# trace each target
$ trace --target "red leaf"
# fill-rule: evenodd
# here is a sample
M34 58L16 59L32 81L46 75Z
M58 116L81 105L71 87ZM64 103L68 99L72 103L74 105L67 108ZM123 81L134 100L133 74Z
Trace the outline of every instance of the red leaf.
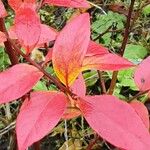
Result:
M87 56L91 56L100 55L109 54L109 53L108 49L101 45L96 43L97 42L91 41L90 41L86 55Z
M57 33L55 30L46 25L42 24L41 25L41 31L39 40L37 44L38 45L39 45L52 41L56 39Z
M12 101L13 100L20 98L22 96L32 89L32 88L43 75L43 73L38 70L38 69L33 66L26 64L18 64L1 73L0 74L0 104Z
M7 13L1 0L0 2L0 18L2 18L6 16L7 14Z
M9 0L9 5L16 11L20 8L22 4L27 3L35 4L36 2L36 0Z
M4 33L0 31L0 43L5 42L7 39Z
M110 54L100 55L86 56L83 62L83 66L82 68L83 72L85 70L91 69L104 70L110 70L114 71L128 68L133 66L133 64L124 58L121 57L115 54L108 53Z
M47 3L48 4L59 6L69 7L80 8L89 8L90 6L86 0L44 0L44 3L43 4Z
M9 4L16 12L22 4L22 0L9 0Z
M148 111L144 104L136 100L132 101L130 104L135 110L142 120L148 130L149 130L149 116Z
M90 23L89 14L85 13L75 18L67 24L64 28L59 34L56 40L53 50L53 54L52 59L55 72L58 77L61 81L63 83L66 85L71 85L76 78L79 74L81 70L82 63L87 50L90 38Z
M150 147L150 137L149 132L143 123L141 119L137 114L133 108L127 103L123 101L119 100L113 96L105 95L102 96L93 96L85 97L83 101L82 99L80 102L80 108L85 118L91 127L102 137L112 144L119 148L125 149L128 150L147 150L148 147Z
M35 142L41 139L53 129L57 124L61 118L66 108L66 102L67 104L66 98L64 94L59 92L34 92L33 94L32 92L30 99L25 101L23 105L17 118L16 128L18 144L19 150L24 150L26 149Z
M149 70L150 62L150 57L149 57L144 60L142 62L137 68L135 72L134 78L135 82L140 90L143 91L150 90L150 78L149 80L150 76L150 68Z
M85 96L86 92L86 87L84 79L82 73L81 73L75 81L71 87L72 90L74 94L75 94L82 97Z
M15 31L18 37L18 38L23 45L26 49L27 54L29 54L33 49L37 43L39 39L41 30L41 26L39 17L38 16L35 11L33 6L29 4L25 4L20 7L20 8L17 12L15 18Z

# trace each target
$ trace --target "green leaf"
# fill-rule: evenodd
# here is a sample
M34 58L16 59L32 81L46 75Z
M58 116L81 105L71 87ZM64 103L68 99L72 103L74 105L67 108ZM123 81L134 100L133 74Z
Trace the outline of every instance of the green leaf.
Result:
M120 99L126 99L126 97L120 94L121 90L121 88L120 83L119 85L117 82L116 87L114 91L114 95Z
M92 86L97 82L98 78L98 76L97 71L93 71L95 70L89 72L85 72L83 75L83 76L85 80L86 86Z
M58 90L56 86L52 84L48 87L49 92L50 91L54 91Z
M109 11L107 15L103 15L97 16L97 19L96 20L92 25L93 32L94 31L98 33L101 33L108 29L113 23L117 23L117 29L123 29L124 27L124 23L123 23L125 20L125 16L121 15L120 14Z
M5 69L5 68L11 64L8 56L5 52L3 47L0 47L0 69L1 71Z
M143 13L145 16L150 15L150 4L146 6L143 8Z
M38 83L33 87L33 90L38 91L42 91L40 90L44 91L47 91L48 90L44 82L40 81L36 82Z
M121 86L130 87L130 89L134 90L138 90L138 89L135 83L133 78L134 74L134 70L132 67L131 69L119 71L118 75L118 79L119 83Z
M107 15L97 15L95 20L97 20L92 23L92 32L93 30L92 38L95 39L99 34L103 33L107 30L114 25L114 26L111 30L114 28L114 30L123 30L124 28L124 23L126 19L125 16L120 14L109 11L108 11ZM112 34L113 33L109 32L103 35L101 40L104 42L102 43L106 45L104 46L109 46L111 44L112 38ZM119 33L114 33L117 35L115 40L116 42L112 42L114 43L112 44L116 46L117 42L121 43L120 42L122 38L122 35Z
M128 59L134 63L137 64L147 56L148 52L146 48L141 45L128 44L125 51L124 56L124 57Z

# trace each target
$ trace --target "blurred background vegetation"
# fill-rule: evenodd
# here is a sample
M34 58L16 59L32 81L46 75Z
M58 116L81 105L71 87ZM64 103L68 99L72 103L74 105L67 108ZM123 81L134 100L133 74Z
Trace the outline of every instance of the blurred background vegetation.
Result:
M81 12L89 12L91 15L91 39L97 42L102 44L108 48L110 52L115 53L119 53L123 38L125 28L126 20L130 3L130 0L90 0L91 8L87 10L81 9L77 9L61 7L57 7L45 5L39 10L39 14L42 22L60 31L64 27L66 23L73 14ZM71 120L61 121L54 129L51 133L41 140L41 150L66 150L66 145L68 145L70 150L90 150L91 144L93 150L117 150L115 148L104 140L97 137L97 136L88 125L82 117L78 117ZM149 55L150 51L150 0L136 0L134 7L134 11L132 15L131 28L128 43L125 50L124 57L131 61L135 64L139 64L143 59ZM16 101L9 104L0 106L0 150L16 150L16 146L15 131L14 129L15 125L15 120L19 110L21 103L20 101ZM132 97L139 92L134 82L133 75L135 69L127 69L129 70L120 71L118 76L117 83L114 94L121 99L128 101ZM100 74L96 71L87 71L83 73L87 88L87 95L103 94L102 93L100 81ZM33 90L57 90L56 86L51 83L47 83L47 79L45 77L43 80L39 81ZM2 71L11 65L8 57L4 50L4 48L0 46L0 70ZM9 13L8 17L6 19L6 25L8 29L13 23L14 13L9 6L6 0L3 1ZM112 72L100 72L106 86L106 90L108 90L112 76ZM38 61L44 57L48 51L42 48L37 52L32 54L32 58ZM147 107L150 111L150 105L149 100L145 95L138 98L143 102ZM51 74L54 75L51 63L49 63L45 69ZM49 45L50 47L54 44L51 41ZM22 59L19 61L23 62L26 61ZM31 146L30 150L34 149ZM67 132L67 137L65 136Z

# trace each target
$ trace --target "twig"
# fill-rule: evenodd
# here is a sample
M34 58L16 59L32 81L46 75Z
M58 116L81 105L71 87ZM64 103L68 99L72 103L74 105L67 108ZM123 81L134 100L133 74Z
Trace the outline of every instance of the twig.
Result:
M17 148L17 142L16 133L14 131L12 135L10 138L10 140L8 149L11 150L16 150Z
M121 48L120 49L120 55L123 56L127 43L130 31L131 18L134 6L134 4L135 0L131 0L131 2L127 18L127 21L125 30L124 37ZM118 71L114 71L113 74L109 90L109 92L107 93L112 94L113 94L116 84L118 73Z
M18 64L19 63L17 55L16 56L15 52L12 47L9 41L7 40L8 41L4 42L5 48L5 50L9 57L12 65ZM2 18L0 18L0 31L4 32L8 37L8 33L6 31L5 22L4 24L4 19Z
M150 90L145 90L147 91L141 91L131 98L128 100L131 101L139 97L140 96L145 94L150 91Z
M5 113L8 120L11 120L12 116L10 109L10 104L8 103L6 103L5 108Z
M110 86L108 94L112 95L114 91L116 84L118 73L118 71L114 71L112 75L112 79L110 85Z
M15 121L11 123L3 129L1 130L0 131L0 136L1 136L7 133L11 130L15 128L16 121Z
M102 89L102 93L105 94L106 92L105 82L102 75L102 72L98 70L97 72L99 77L100 83L100 85Z
M9 124L8 123L8 121L2 117L0 117L0 121L5 125Z
M98 139L99 141L99 136L96 135L95 139L91 142L90 143L86 149L87 150L92 150L92 148L96 143Z
M88 1L89 4L101 10L103 14L107 15L107 13L102 9L103 8L97 5L92 2Z
M68 133L67 126L67 120L64 120L65 126L65 130L64 135L65 139L66 143L65 141L66 149L67 150L69 150L68 141L68 135L67 131Z
M85 133L84 129L85 131L84 126L84 118L85 117L81 116L81 128L82 132L81 130L83 136L84 135L84 131Z

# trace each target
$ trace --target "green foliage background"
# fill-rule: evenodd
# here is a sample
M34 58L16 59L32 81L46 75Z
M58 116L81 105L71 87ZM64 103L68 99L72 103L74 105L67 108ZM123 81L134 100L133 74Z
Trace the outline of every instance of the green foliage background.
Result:
M122 43L126 20L126 15L123 13L114 11L110 9L110 5L124 6L123 12L127 12L129 5L130 0L102 0L100 4L98 0L90 1L96 5L96 7L92 6L92 9L87 10L91 15L91 30L92 34L91 38L97 42L102 44L107 47L108 47L109 51L116 54L120 51L120 47ZM145 0L136 1L134 9L133 19L138 11L136 20L132 19L132 26L125 52L124 57L131 61L135 64L139 64L142 60L148 56L150 52L150 4ZM67 127L69 142L69 150L85 150L88 145L97 135L90 129L85 120L81 117L67 121ZM58 30L60 30L65 26L66 22L76 10L71 8L68 8L49 6L46 5L40 9L39 13L42 22ZM116 88L114 94L118 97L126 101L131 97L138 93L138 90L134 82L134 69L127 69L119 72ZM58 126L54 128L53 132L44 138L41 143L41 148L44 150L65 150L65 143L64 132L66 132L64 126L64 121L61 121ZM87 88L87 94L90 95L101 94L102 92L100 85L99 77L97 71L87 71L83 73ZM10 104L11 120L6 117L7 111L7 106L1 106L0 117L0 131L6 126L16 119L21 102L15 101ZM43 90L57 90L56 86L51 83L47 84L47 79L45 78L37 83L33 89L34 91ZM5 52L3 47L0 47L0 70L2 71L11 65L9 59ZM5 150L9 147L7 146L12 144L11 137L9 136L10 132L0 137L0 150ZM102 140L97 142L93 148L95 150L99 150L100 148L103 150L115 150L115 148L104 140ZM13 23L14 13L10 7L8 6L6 0L5 3L9 13L9 15L6 19L6 24L8 29ZM112 72L101 72L105 82L107 91L112 77ZM50 74L55 75L51 63L45 68ZM149 100L145 95L139 98L140 101L145 102ZM42 56L45 56L45 51L40 49ZM99 5L105 12L105 14L99 9ZM25 62L21 57L20 62ZM35 53L35 61L37 56Z

